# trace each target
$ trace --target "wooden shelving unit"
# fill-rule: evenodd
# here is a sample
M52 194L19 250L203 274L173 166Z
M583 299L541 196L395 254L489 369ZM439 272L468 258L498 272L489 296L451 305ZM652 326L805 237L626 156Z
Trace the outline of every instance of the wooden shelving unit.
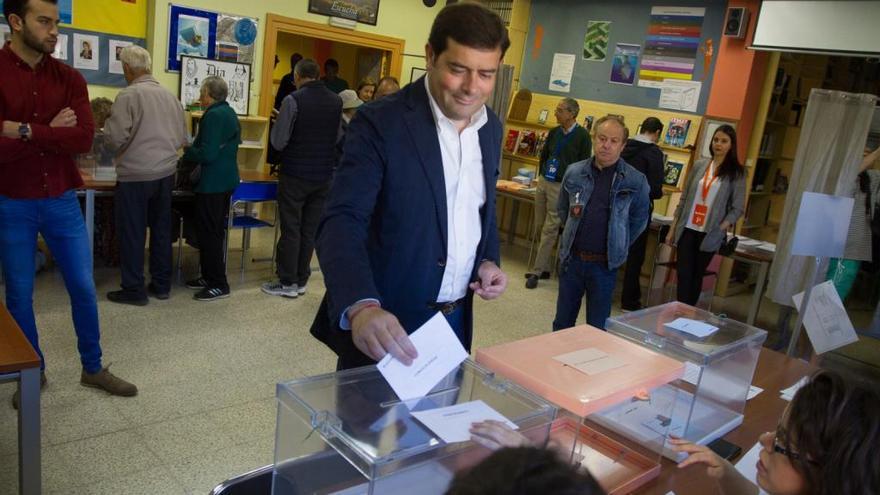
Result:
M268 147L269 119L265 117L249 115L238 117L241 128L241 135L242 141L238 149L238 164L240 169L255 170L260 170L265 166ZM199 121L203 115L202 111L187 112L187 128L191 135L195 135Z

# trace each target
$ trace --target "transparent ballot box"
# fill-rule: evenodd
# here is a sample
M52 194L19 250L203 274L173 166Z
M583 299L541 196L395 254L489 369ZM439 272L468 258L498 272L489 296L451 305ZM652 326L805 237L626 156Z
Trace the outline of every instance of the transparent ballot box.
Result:
M659 475L661 452L666 441L673 401L664 400L657 392L682 375L685 366L681 362L595 328L584 325L478 350L476 358L479 363L549 400L564 409L554 423L550 435L550 445L558 449L574 463L587 468L609 494L629 493Z
M672 302L658 306L609 318L605 326L609 332L679 360L692 363L687 381L681 380L663 392L666 400L675 401L669 433L703 445L721 437L742 423L743 412L761 348L767 336L765 331L743 323L717 316L709 312L678 302ZM680 318L684 318L706 323L719 329L702 338L689 333L670 328L667 324ZM664 454L671 459L680 459L684 456L671 451L667 445Z
M410 413L473 401L481 400L517 425L520 432L537 444L546 443L552 423L557 413L556 407L538 396L466 360L422 398L401 402L375 366L354 369L277 384L278 409L272 495L329 494L443 494L456 471L475 465L491 452L471 441L447 443L416 419Z

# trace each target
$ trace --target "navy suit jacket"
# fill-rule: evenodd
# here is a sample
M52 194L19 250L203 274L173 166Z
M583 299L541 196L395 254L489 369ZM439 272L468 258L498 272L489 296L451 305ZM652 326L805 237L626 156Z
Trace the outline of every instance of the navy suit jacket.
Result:
M408 333L415 331L436 313L427 306L437 301L447 257L447 209L443 167L437 130L423 78L392 95L360 107L348 127L342 160L336 172L317 234L316 247L327 290L310 332L337 353L346 367L374 363L352 344L351 332L339 329L341 313L358 301L370 298L379 300L383 308L395 315ZM490 260L500 265L499 246L495 208L495 191L501 148L501 123L488 108L488 121L478 132L483 161L486 201L480 212L482 232L471 279L476 280L477 269L482 260ZM472 291L467 290L465 348L470 348L472 329Z

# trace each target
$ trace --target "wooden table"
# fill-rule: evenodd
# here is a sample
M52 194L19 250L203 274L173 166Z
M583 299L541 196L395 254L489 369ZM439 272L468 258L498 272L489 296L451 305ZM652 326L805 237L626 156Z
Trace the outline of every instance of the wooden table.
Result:
M508 243L513 245L519 212L520 203L523 202L534 205L536 196L535 192L527 192L523 190L517 190L505 188L497 185L496 190L496 196L508 198L512 200L512 208L508 230ZM531 219L528 224L528 236L530 240L532 236Z
M754 324L758 314L764 293L770 266L774 258L774 253L749 248L739 245L734 254L730 256L734 260L758 266L758 272L755 289L752 298L746 322L749 326Z
M816 368L803 361L788 357L783 354L763 348L758 363L752 384L765 390L746 403L743 423L723 438L739 446L744 454L755 444L762 433L775 430L777 424L789 402L779 398L779 391L792 385L802 377L811 374ZM661 473L659 477L641 489L637 493L664 495L672 491L679 495L716 493L715 484L706 474L705 466L693 466L683 469L678 469L674 462L664 457L661 463Z
M40 358L4 305L0 303L0 381L19 380L21 392L18 414L19 470L19 493L28 495L41 493L41 458L40 419Z

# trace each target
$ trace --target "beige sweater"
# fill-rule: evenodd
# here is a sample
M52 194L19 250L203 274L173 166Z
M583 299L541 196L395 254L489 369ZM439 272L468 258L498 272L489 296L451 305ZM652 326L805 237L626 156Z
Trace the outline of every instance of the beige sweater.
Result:
M175 173L178 157L178 151L188 142L183 108L175 96L164 88L150 75L145 75L136 79L118 94L112 108L111 115L105 123L104 130L107 146L116 152L115 160L118 181L123 182L149 181L163 178Z

